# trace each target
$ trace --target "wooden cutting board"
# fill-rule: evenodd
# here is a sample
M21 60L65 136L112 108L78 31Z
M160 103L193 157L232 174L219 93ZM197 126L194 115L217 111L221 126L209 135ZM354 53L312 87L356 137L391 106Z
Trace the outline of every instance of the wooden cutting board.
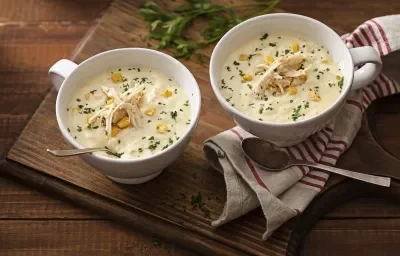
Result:
M202 109L200 123L192 141L182 156L159 176L150 182L144 184L132 186L114 183L82 161L79 157L63 158L52 157L45 150L49 148L67 148L57 126L55 115L55 107L56 94L54 90L50 91L9 153L5 169L12 175L31 183L51 193L61 195L77 204L87 207L112 218L126 223L136 229L157 235L161 238L191 249L205 255L285 255L288 241L294 221L290 221L281 228L266 242L260 239L265 227L265 221L261 211L257 210L220 228L212 228L209 221L216 218L222 210L226 195L223 177L210 167L203 156L202 144L205 139L233 126L233 122L221 108L215 98L209 83L208 68L207 63L213 47L201 51L206 56L200 59L195 56L189 60L181 60L194 74L200 86L202 97ZM126 1L120 0L113 3L101 19L96 27L91 30L73 54L72 59L78 63L96 54L106 50L123 47L147 47L154 48L156 42L146 40L147 28L141 17L136 13L142 1ZM362 130L355 143L342 159L347 159L346 164L354 170L369 172L386 172L390 175L398 177L395 171L400 167L399 161L388 154L374 141L365 118ZM192 199L200 196L206 210L200 210L191 203ZM369 161L368 155L378 156L383 163ZM199 22L192 31L200 31L203 24ZM170 7L183 1L171 2L164 4ZM216 2L226 5L230 2L221 0ZM190 36L196 38L198 32L193 32Z

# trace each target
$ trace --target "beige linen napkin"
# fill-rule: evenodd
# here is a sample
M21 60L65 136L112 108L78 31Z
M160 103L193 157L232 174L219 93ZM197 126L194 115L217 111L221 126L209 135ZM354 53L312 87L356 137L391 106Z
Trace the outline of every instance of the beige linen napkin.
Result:
M212 226L219 226L239 217L260 206L266 218L266 231L261 238L267 239L278 227L291 218L301 213L315 196L322 190L329 176L326 172L314 170L307 167L292 167L281 172L268 172L260 169L250 160L245 156L240 147L240 141L252 135L239 127L235 127L207 140L204 145L204 151L207 159L214 168L223 174L225 180L227 192L227 199L223 211L218 219L212 222ZM381 73L376 80L370 85L348 97L345 105L335 120L321 131L299 144L285 149L294 157L333 166L336 164L338 158L352 143L361 125L362 114L371 102L377 98L397 93L400 88L397 83ZM400 14L372 19L362 24L352 33L341 36L348 48L371 45L383 56L400 49Z

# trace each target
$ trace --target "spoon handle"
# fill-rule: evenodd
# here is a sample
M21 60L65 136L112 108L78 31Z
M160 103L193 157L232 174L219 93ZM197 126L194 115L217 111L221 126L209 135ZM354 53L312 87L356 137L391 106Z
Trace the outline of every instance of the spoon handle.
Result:
M62 156L60 157L68 156L72 156L77 155L94 152L101 151L109 151L105 148L87 148L83 149L79 149L61 150L53 150L47 149L48 152L56 156Z
M301 161L294 163L294 165L304 165L312 167L334 173L338 174L358 180L386 187L390 187L391 179L387 177L378 176L361 173L342 169L329 166L316 163L308 162L299 162Z

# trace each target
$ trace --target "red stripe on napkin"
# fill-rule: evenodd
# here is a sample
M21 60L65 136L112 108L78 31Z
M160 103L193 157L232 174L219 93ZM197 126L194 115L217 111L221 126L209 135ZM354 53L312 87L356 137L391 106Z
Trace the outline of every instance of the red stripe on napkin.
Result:
M249 160L247 156L245 156L245 159L248 166L256 180L258 184L262 187L266 189L270 192L271 192L270 190L265 184L260 177L251 161ZM233 133L238 136L238 138L242 141L243 141L243 137L236 131L237 130L231 129L232 133Z

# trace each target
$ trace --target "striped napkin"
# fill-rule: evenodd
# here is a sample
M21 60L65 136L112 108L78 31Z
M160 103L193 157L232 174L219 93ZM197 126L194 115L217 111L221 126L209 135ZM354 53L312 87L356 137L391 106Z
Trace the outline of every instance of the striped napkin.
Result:
M204 148L205 155L212 167L222 173L226 182L227 198L223 211L218 219L212 222L212 226L219 226L239 217L260 206L266 218L266 231L261 238L265 240L279 227L285 222L303 211L311 201L324 187L329 177L328 173L304 167L292 167L281 172L268 172L260 169L249 159L245 156L240 147L240 142L245 138L253 136L239 127L235 127L205 141ZM372 101L378 98L397 93L400 89L399 85L384 74L380 74L377 79L368 86L349 96L344 107L334 121L322 130L310 137L305 141L297 145L285 149L293 156L299 159L322 163L334 167L338 158L352 143L361 125L362 114ZM348 48L371 45L383 56L400 49L400 15L395 15L371 19L359 26L354 32L341 36Z

